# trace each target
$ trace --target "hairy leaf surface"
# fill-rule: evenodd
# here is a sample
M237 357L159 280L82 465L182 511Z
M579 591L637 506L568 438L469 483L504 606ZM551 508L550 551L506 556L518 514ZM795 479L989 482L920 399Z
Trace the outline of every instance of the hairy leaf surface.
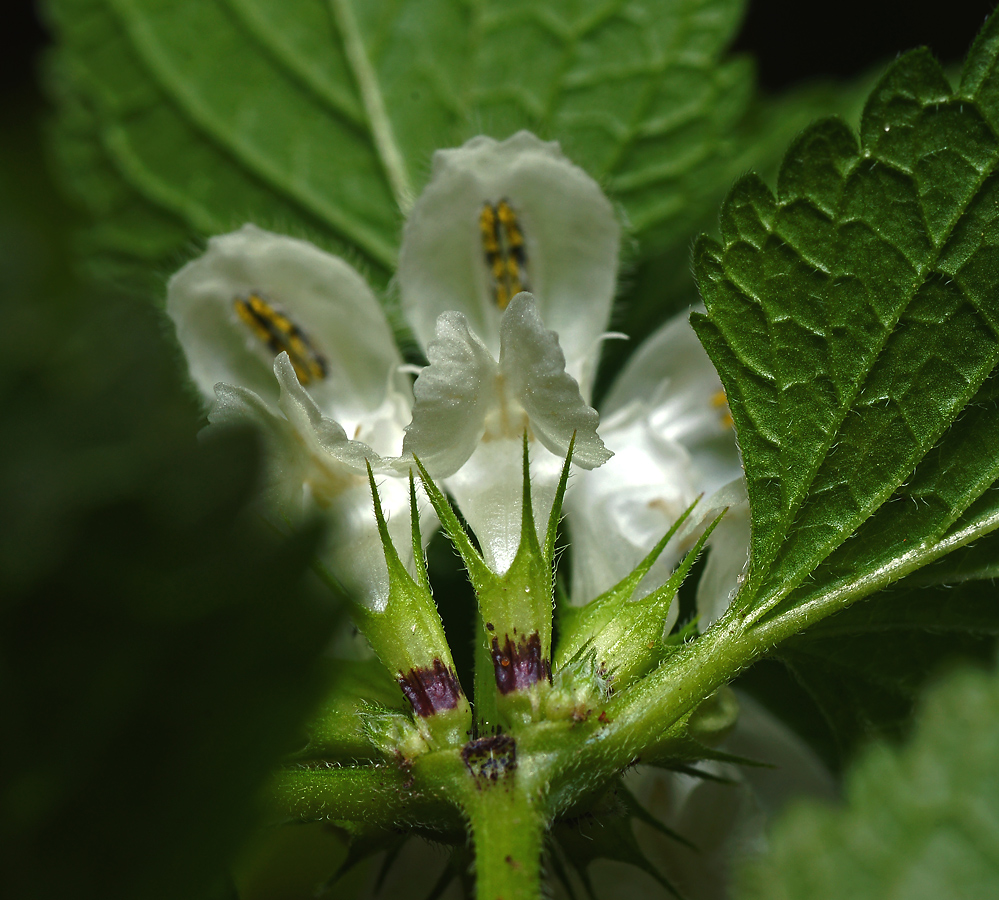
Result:
M859 137L838 119L811 126L787 152L773 195L757 176L745 177L732 191L721 214L722 243L702 239L696 254L697 277L708 311L694 325L722 375L744 455L753 519L750 568L741 601L757 618L772 610L841 607L995 527L999 519L990 487L999 475L999 412L992 372L999 357L999 222L997 218L999 142L999 82L994 73L999 19L992 17L972 49L957 91L926 51L914 51L896 61L873 91L863 114Z

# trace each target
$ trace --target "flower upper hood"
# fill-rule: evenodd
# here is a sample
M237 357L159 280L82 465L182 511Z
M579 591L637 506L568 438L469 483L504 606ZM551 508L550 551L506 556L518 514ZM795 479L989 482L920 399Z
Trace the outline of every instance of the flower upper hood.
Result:
M591 360L609 319L616 281L620 230L611 205L595 180L565 158L556 142L544 142L525 130L501 142L487 137L475 137L460 148L436 151L433 158L432 178L415 205L405 227L399 263L398 281L403 311L424 349L435 339L440 314L457 310L466 317L468 325L495 357L499 354L502 311L519 290L534 293L540 319L557 334L566 359L566 371L578 381L583 398L588 398L593 374Z
M273 361L282 348L298 355L292 359L299 377L321 411L350 430L383 404L390 389L408 395L408 382L399 372L402 360L381 307L363 277L346 262L305 241L274 234L247 223L238 231L211 238L205 253L182 268L168 282L167 311L176 324L179 339L187 358L191 376L208 402L214 398L214 386L220 382L242 385L272 404L278 400L279 387L273 373Z

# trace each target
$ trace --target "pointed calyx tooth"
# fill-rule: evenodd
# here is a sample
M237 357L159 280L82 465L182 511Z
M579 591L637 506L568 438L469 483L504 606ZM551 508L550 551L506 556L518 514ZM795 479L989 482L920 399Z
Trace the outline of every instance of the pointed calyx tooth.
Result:
M439 712L455 709L464 695L453 668L445 665L440 659L435 658L431 666L411 668L408 673L399 673L398 682L404 694L410 702L415 713L420 717L427 718Z
M493 637L491 643L491 654L497 689L504 695L517 691L526 690L542 680L551 682L551 666L550 659L542 653L541 640L537 631L526 637L522 635L516 641L506 634L502 646L497 637Z

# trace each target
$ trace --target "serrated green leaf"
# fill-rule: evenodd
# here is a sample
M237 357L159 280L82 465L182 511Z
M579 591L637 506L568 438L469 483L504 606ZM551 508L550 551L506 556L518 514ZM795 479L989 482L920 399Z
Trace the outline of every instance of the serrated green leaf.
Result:
M775 196L753 175L736 184L721 213L722 243L702 240L696 255L697 276L709 313L694 323L723 378L743 452L753 517L750 569L741 602L758 618L777 607L849 603L999 523L990 507L970 522L959 518L999 475L999 459L991 439L998 426L992 384L985 384L999 357L999 275L995 225L999 142L991 118L999 84L984 78L955 92L927 51L915 51L898 59L874 89L862 118L860 140L838 119L813 125L792 145L781 168ZM986 67L994 42L979 40L967 64L969 73ZM893 495L911 498L912 514L895 515L902 505L893 503L863 526ZM991 19L984 33L999 30L999 19Z
M172 263L192 237L232 229L248 219L275 230L306 234L319 244L357 259L383 284L393 269L402 217L428 173L432 151L459 143L482 131L500 138L524 127L561 142L568 155L602 181L622 204L635 231L658 243L685 239L727 180L733 149L729 137L741 121L753 88L745 60L722 58L742 14L742 0L644 0L633 2L409 0L359 3L355 0L212 0L191 4L146 0L50 0L49 9L60 39L53 80L64 118L58 130L62 165L101 227L100 240L114 253Z
M890 897L976 899L999 895L999 780L995 763L999 750L999 681L994 674L967 671L956 674L929 694L910 743L899 751L883 744L872 748L847 777L845 808L835 809L804 805L789 811L771 832L771 849L767 857L744 871L738 897L774 900L822 900L847 897L863 900Z
M641 259L624 259L620 288L621 301L615 309L613 329L635 337L650 334L671 317L699 302L696 285L690 273L690 234L699 231L711 232L717 225L717 209L732 181L751 170L768 180L775 176L788 144L809 124L820 117L840 115L849 123L858 122L863 103L876 80L874 74L868 73L854 81L843 84L825 83L808 84L780 95L756 97L733 133L725 138L727 158L725 172L710 177L705 172L702 198L689 204L691 217L683 219L690 231L683 233L677 228L674 241L667 237L645 238L640 249ZM598 406L603 393L635 347L634 341L608 341L603 346L598 380L594 395Z

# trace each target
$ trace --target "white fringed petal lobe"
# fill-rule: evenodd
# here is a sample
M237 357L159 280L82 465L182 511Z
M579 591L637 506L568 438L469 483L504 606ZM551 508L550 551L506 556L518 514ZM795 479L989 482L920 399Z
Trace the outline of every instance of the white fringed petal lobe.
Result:
M277 403L278 389L272 370L275 353L237 315L234 301L255 295L286 314L328 364L328 375L307 385L319 408L349 429L384 401L390 378L396 391L406 392L406 383L397 372L401 359L382 310L362 276L347 263L305 241L274 234L247 223L238 231L211 238L204 254L183 267L168 283L167 310L174 322L193 379L207 400L213 399L215 384L222 382L247 388L269 403Z
M545 448L564 459L574 434L573 463L585 469L594 469L612 457L597 434L599 414L583 400L578 383L568 372L559 337L555 331L546 329L534 297L522 292L512 299L501 320L499 369L505 390L522 408L530 421L531 430Z
M434 477L445 477L454 473L469 459L483 435L487 416L501 401L498 391L499 365L480 339L470 331L465 317L459 312L444 312L438 318L436 335L427 348L429 365L422 370L413 387L415 401L412 422L407 426L403 449L404 458L418 457Z
M546 523L564 458L575 433L574 462L586 469L601 465L611 455L597 434L598 414L582 400L577 383L567 374L557 335L544 327L532 295L523 292L512 299L501 321L499 360L470 329L462 313L446 312L439 316L435 338L428 346L429 364L415 382L413 418L406 431L401 465L416 455L433 476L442 478L479 540L485 559L496 572L506 571L516 551L521 533L522 438L526 430L531 442L532 505L541 528Z
M556 142L544 142L524 130L501 142L480 135L458 148L434 153L432 179L416 203L405 228L399 262L398 279L403 311L424 348L433 340L439 315L450 310L460 311L494 356L499 352L501 311L495 301L492 277L484 252L480 223L483 205L507 201L516 214L524 239L528 288L538 299L539 312L547 325L558 333L570 373L580 383L584 398L589 396L593 357L608 321L615 288L620 231L611 205L595 181L565 158Z
M513 299L502 316L499 360L470 329L462 313L444 312L438 319L435 337L428 347L429 364L415 382L413 420L407 428L403 451L404 457L418 456L434 477L447 477L455 473L472 455L479 442L506 439L519 441L525 430L551 452L563 458L575 433L574 462L584 468L597 467L611 457L596 431L599 415L582 400L576 381L567 373L557 334L544 328L532 295L522 292Z

